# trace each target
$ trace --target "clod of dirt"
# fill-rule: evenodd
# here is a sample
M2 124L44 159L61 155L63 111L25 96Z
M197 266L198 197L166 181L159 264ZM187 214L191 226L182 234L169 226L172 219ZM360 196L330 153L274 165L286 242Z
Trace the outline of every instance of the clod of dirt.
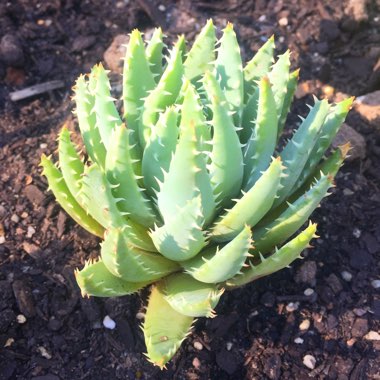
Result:
M360 134L354 129L350 126L348 124L344 123L340 129L332 144L333 147L336 148L341 145L343 145L350 141L352 148L349 153L349 157L348 155L347 160L349 163L358 159L364 159L366 156L366 143L364 137Z
M22 67L25 61L24 56L23 50L21 44L19 40L15 35L11 34L7 34L2 37L0 44L0 58L6 65L16 67Z
M358 97L354 104L354 110L359 113L362 118L367 121L371 125L380 129L380 90Z
M368 320L365 318L357 318L354 323L352 327L351 333L353 337L360 338L364 336L368 331Z
M105 52L103 57L105 62L107 66L112 72L117 73L122 73L123 62L121 58L124 57L126 49L125 45L127 45L129 41L129 35L116 35L111 44Z
M17 280L12 283L13 292L17 302L18 307L21 313L28 317L33 317L36 313L35 307L34 300L31 290L27 284L21 280Z
M295 276L295 281L298 283L304 283L312 285L314 285L316 280L317 266L315 262L316 261L305 261L298 270Z
M77 37L73 42L71 51L72 50L74 52L80 52L89 48L94 45L96 41L96 37L92 35L90 36L81 36Z

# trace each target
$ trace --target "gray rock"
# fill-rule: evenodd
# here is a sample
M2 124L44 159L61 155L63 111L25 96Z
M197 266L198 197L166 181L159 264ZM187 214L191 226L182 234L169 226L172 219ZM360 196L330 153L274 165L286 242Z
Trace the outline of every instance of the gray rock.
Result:
M333 147L336 148L349 142L351 145L351 149L347 158L347 161L354 161L358 159L364 159L366 155L366 143L364 137L356 131L350 126L348 124L344 123L340 129L332 144Z
M22 67L25 61L24 56L23 50L21 44L19 40L15 35L11 34L7 34L2 37L0 44L0 58L6 65L14 67Z

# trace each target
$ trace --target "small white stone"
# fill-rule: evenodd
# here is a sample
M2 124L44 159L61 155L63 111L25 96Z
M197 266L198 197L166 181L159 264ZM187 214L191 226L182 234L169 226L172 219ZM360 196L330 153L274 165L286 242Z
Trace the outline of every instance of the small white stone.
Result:
M354 194L354 192L350 189L347 188L343 189L343 194L346 196L350 196Z
M346 271L343 271L342 270L341 275L344 281L345 280L346 282L350 282L352 279L352 274L350 272Z
M380 334L378 332L374 331L369 331L364 337L366 340L379 341L380 339Z
M18 323L21 324L22 324L26 323L27 319L26 318L23 314L18 314L16 318Z
M360 238L361 234L361 230L358 228L354 228L353 232L353 236L356 238Z
M43 357L47 359L51 359L52 357L52 355L47 351L45 347L41 346L37 347L37 349L42 357Z
M32 226L28 226L27 233L27 237L30 238L34 235L36 231Z
M367 312L367 310L360 308L357 308L353 309L354 314L360 317L366 314Z
M372 287L376 289L380 288L380 280L376 279L378 280L372 280L371 283Z
M281 26L287 26L288 24L288 19L285 17L281 17L283 18L279 19L278 24Z
M299 329L303 331L308 330L310 326L310 321L307 319L306 319L302 321L299 326Z
M297 344L302 344L304 341L305 340L300 337L298 337L294 339L294 342Z
M227 341L226 346L227 351L230 351L232 349L233 345L233 343L232 342L228 342Z
M280 36L278 39L279 43L284 43L285 39L285 37L284 36Z
M195 341L193 345L196 350L201 351L203 348L203 346L200 342L196 341Z
M314 294L314 290L311 288L307 288L306 290L305 288L304 295L307 296L312 296L310 295Z
M144 319L145 317L145 313L141 312L139 312L136 314L136 318L140 320Z
M262 15L258 18L259 23L260 22L262 22L266 21L266 15L264 14Z
M4 236L0 236L0 245L5 243L5 237Z
M286 309L288 312L292 312L297 310L299 306L299 303L297 302L290 302L286 307Z
M48 145L45 143L41 143L40 145L40 149L46 149Z
M20 220L19 216L15 214L14 213L11 217L11 221L15 223L18 223Z
M45 22L45 26L48 27L52 24L52 20L50 19L46 19Z
M303 363L306 367L310 369L314 369L316 364L316 360L314 356L307 354L309 355L305 355L303 359Z
M196 357L195 357L192 362L193 367L197 369L199 369L201 367L201 363L199 359Z
M113 320L107 315L106 315L103 320L103 324L105 328L113 330L116 326L116 322Z
M162 12L165 12L166 8L163 4L161 4L158 6L158 10Z

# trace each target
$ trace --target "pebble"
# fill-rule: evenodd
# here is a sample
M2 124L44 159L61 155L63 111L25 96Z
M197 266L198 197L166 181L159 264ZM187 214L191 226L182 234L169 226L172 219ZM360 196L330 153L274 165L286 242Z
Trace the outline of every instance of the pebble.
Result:
M103 320L103 326L108 329L112 330L115 329L116 325L116 322L113 320L107 315L106 315Z
M361 234L361 230L357 228L354 228L353 232L353 236L356 238L360 238Z
M201 364L200 360L196 357L195 356L192 362L193 367L197 369L199 369L201 365Z
M298 338L294 339L294 343L299 344L303 344L304 341L305 340L300 337L296 337Z
M372 280L371 283L372 287L376 289L380 288L380 280L376 279L378 280Z
M26 323L27 319L26 318L23 314L18 314L16 318L18 323L21 324L22 324Z
M266 15L261 15L258 19L259 22L263 22L266 21Z
M299 303L297 302L291 302L287 304L286 309L288 312L292 312L297 310L299 306Z
M15 223L18 223L20 220L19 216L15 214L14 213L11 217L11 221Z
M350 196L354 194L355 193L351 190L347 188L346 188L344 189L343 190L343 194L346 196Z
M139 312L136 314L136 318L139 320L141 320L145 318L145 313L141 312Z
M25 61L24 56L23 50L20 42L18 38L13 34L6 34L1 38L0 45L0 55L1 59L6 65L14 67L22 67Z
M346 271L342 271L341 274L342 279L346 281L346 282L350 282L351 281L353 276L352 275L350 272Z
M196 341L195 341L193 345L196 350L201 351L203 348L203 346L200 342Z
M380 90L374 92L366 94L357 98L354 104L355 111L359 113L361 117L365 120L371 125L377 129L380 127L378 120L380 116Z
M314 356L307 354L309 355L305 355L303 359L303 363L306 367L310 369L314 369L316 364L316 360Z
M5 237L4 236L0 236L0 245L4 244L5 242Z
M227 341L226 346L227 351L230 351L232 349L233 345L233 343L232 342L228 342Z
M38 347L37 348L37 349L41 356L47 359L51 359L52 357L52 355L47 351L45 347L41 346L40 346Z
M6 212L6 210L4 206L2 205L0 205L0 217L1 217L5 216Z
M41 143L40 145L40 149L46 149L48 145L45 143Z
M303 320L299 326L299 329L303 331L308 330L310 326L310 321L308 319L304 319L306 320Z
M285 17L283 17L279 19L278 24L281 26L287 26L288 24L288 19Z
M305 288L304 295L307 296L312 296L310 295L314 294L314 290L311 288L307 288L306 290Z
M121 34L115 36L112 42L105 52L103 56L105 62L109 69L113 72L121 74L123 69L123 64L122 57L124 57L126 50L126 45L129 41L129 36Z
M162 12L165 12L166 8L163 4L161 4L158 6L158 10Z
M370 331L363 337L367 340L378 341L380 341L380 334L378 332L374 331Z
M357 308L353 309L354 314L360 317L366 314L367 312L367 310L360 308Z
M32 226L28 226L27 233L27 237L30 238L34 235L36 231Z

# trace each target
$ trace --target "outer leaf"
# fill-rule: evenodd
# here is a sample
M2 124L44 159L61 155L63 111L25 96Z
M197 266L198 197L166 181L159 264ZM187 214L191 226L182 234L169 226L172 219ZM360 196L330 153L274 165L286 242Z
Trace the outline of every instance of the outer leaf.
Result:
M144 151L142 166L144 181L147 191L151 190L159 191L159 183L164 180L164 170L166 173L169 169L171 160L177 144L178 136L178 129L177 125L178 117L178 113L173 105L167 108L165 112L161 114L159 119L152 131L149 142Z
M215 316L214 309L218 303L220 298L224 291L224 289L220 289L216 286L203 283L196 280L190 276L182 273L178 273L167 277L161 281L161 286L165 295L165 299L173 309L182 314L193 317L199 317L203 316L211 318Z
M214 246L204 250L196 257L181 264L190 275L199 281L207 283L216 283L225 281L239 273L247 257L250 256L248 252L251 247L251 230L247 225L232 241L220 249Z
M133 162L130 152L130 140L129 142L130 130L126 129L123 124L115 129L109 147L106 159L106 172L108 181L113 185L112 192L116 199L120 199L118 203L118 208L124 213L129 214L132 220L145 226L150 227L154 225L155 217L152 204L144 194L143 189L138 186L138 181L139 177L134 173Z
M310 222L309 226L293 239L278 250L276 249L275 253L267 258L260 256L261 262L257 265L253 265L251 262L249 268L244 268L241 275L238 275L226 282L226 286L231 288L245 284L278 271L289 266L292 262L298 258L301 258L300 254L305 248L309 247L310 242L313 237L316 237L315 233L316 231L316 224L311 224Z
M77 152L77 151L70 138L70 133L66 126L63 127L59 135L59 143L58 147L59 155L59 161L62 174L67 186L71 193L75 199L81 187L81 178L84 171L84 165Z
M296 132L280 154L286 168L285 173L287 176L282 179L281 184L283 187L279 190L277 198L274 203L274 207L280 204L288 195L299 177L306 162L318 138L318 134L322 127L329 110L329 105L326 100L318 101L316 100L315 104Z
M120 126L122 123L118 112L114 103L115 100L111 95L110 91L111 87L106 71L100 63L92 69L91 75L95 83L93 91L95 99L93 110L96 116L96 126L99 130L102 142L108 151L109 148L111 135L116 126Z
M211 103L211 109L213 113L213 118L211 122L213 127L212 150L210 155L211 161L209 169L211 177L211 181L218 202L226 199L230 199L236 195L241 187L243 176L243 160L240 142L238 137L231 117L228 112L226 99L215 77L211 73L206 73L204 80L204 85Z
M112 229L107 232L102 247L101 252L102 260L109 271L115 276L120 277L125 281L136 282L155 281L177 270L180 267L175 263L165 258L158 254L144 251L133 246L131 243L127 228L125 229Z
M282 244L287 238L293 234L303 225L310 215L319 204L321 200L325 197L328 190L332 185L332 177L323 175L308 192L292 204L288 204L288 208L276 219L269 223L256 228L253 234L253 237L255 241L255 251L264 254L270 251L275 246Z
M243 182L245 190L249 190L260 177L262 172L268 168L277 142L277 121L276 106L274 96L268 78L265 77L261 79L259 86L259 99L256 123L249 140L244 150L244 178Z
M144 149L151 135L151 130L157 122L159 112L163 112L167 107L174 104L181 88L184 70L182 62L181 49L184 38L180 37L170 53L170 58L167 66L158 84L149 94L145 100L139 127L139 134L140 144Z
M244 78L245 102L252 95L254 91L257 86L256 81L260 80L263 76L267 75L274 60L273 56L274 52L275 45L274 40L274 36L271 36L265 44L261 47L250 61L246 65L243 70Z
M280 157L272 161L272 163L255 184L241 199L236 200L236 204L221 217L212 230L211 239L221 242L230 240L239 234L244 229L245 223L252 227L256 225L261 219L271 208L277 192L280 181L282 170L282 165Z
M151 251L155 251L155 248L145 229L140 225L134 222L120 212L117 206L118 199L114 198L111 190L111 186L107 180L105 175L94 163L90 168L86 168L83 179L83 183L80 195L81 201L83 205L90 215L100 224L106 228L116 227L117 228L129 228L128 232L133 245L144 250Z
M189 333L194 318L182 314L173 309L165 299L165 296L159 288L154 286L152 289L147 308L143 329L147 351L147 356L152 363L163 369L165 365L173 356Z
M146 56L144 44L140 32L136 29L132 31L124 62L123 77L123 94L124 116L128 128L134 131L132 138L131 145L138 143L139 131L139 121L141 109L148 94L156 85L152 72L149 66L149 62Z
M85 77L81 75L78 79L74 88L75 94L73 98L76 103L76 110L75 112L77 116L79 126L87 152L93 163L97 163L103 169L106 155L106 150L100 136L99 130L96 127L96 116L93 110L95 102L95 98L90 92ZM90 74L90 81L93 82L92 76Z
M82 270L76 270L75 273L76 280L81 290L82 296L111 297L128 295L136 292L148 284L148 282L134 282L134 283L125 281L120 278L113 275L108 271L103 262L100 259L96 262L87 262Z
M158 228L151 232L151 237L158 251L164 256L171 260L178 261L182 261L187 260L195 256L206 244L206 240L202 228L204 220L202 213L201 196L197 197L189 201L183 208L179 208L176 214L173 214L172 218L166 221L162 227Z
M163 63L163 56L162 51L164 46L163 41L163 34L161 28L155 28L154 32L150 40L147 45L146 52L146 56L150 66L150 69L157 82L161 76L163 72L162 61Z
M62 207L78 224L91 233L102 238L104 231L103 227L99 223L86 213L73 196L67 186L61 173L57 167L53 164L49 158L42 154L41 161L41 165L43 168L42 174L46 176L49 186L58 202Z
M216 39L215 32L215 28L211 19L208 19L207 23L195 40L188 54L186 61L184 62L185 74L186 78L190 80L196 79L202 75L207 71L212 70L215 59L215 45Z
M292 192L298 189L306 179L313 171L323 156L325 152L331 144L338 131L345 119L351 107L354 98L352 97L337 104L332 108L330 113L327 116L321 129L317 140L301 173L297 182L294 186Z
M244 92L243 73L242 62L239 45L232 24L229 22L223 32L223 36L220 40L220 46L217 50L218 55L215 64L217 75L222 89L231 111L234 113L233 117L236 126L240 126L244 97Z
M178 209L183 207L200 193L202 202L202 213L207 224L212 220L215 210L215 203L209 177L206 168L206 156L198 150L200 142L197 138L194 122L190 121L190 125L184 125L181 121L180 131L181 135L175 153L171 162L169 172L165 174L163 183L160 187L160 191L157 196L159 209L165 222L169 221L176 214ZM187 107L185 103L182 108Z

